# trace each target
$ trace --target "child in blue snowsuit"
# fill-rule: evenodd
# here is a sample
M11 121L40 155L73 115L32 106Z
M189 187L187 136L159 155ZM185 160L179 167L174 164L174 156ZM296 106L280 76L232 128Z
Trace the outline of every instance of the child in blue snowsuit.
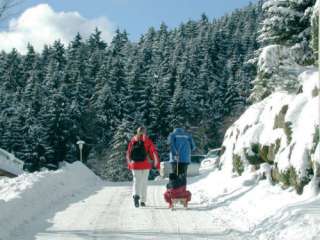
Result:
M183 128L177 128L169 135L168 139L170 146L170 162L172 166L172 172L178 174L176 175L180 176L186 180L188 164L189 165L191 161L191 152L195 150L196 147L192 137L191 134L187 133Z

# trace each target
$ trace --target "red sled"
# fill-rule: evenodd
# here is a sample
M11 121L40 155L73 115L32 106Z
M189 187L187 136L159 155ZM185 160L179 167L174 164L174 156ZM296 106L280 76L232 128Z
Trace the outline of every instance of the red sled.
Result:
M191 192L187 190L186 191L186 186L181 186L181 187L173 189L167 189L167 190L164 194L164 198L167 203L169 203L169 208L173 209L176 203L180 203L186 208L188 207L188 203L191 199Z

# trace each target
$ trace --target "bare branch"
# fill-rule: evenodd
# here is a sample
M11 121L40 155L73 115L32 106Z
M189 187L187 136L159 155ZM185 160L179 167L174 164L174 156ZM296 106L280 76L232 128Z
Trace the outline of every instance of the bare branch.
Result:
M14 15L13 11L12 10L14 9L24 1L22 0L0 0L0 22L1 22L7 18Z

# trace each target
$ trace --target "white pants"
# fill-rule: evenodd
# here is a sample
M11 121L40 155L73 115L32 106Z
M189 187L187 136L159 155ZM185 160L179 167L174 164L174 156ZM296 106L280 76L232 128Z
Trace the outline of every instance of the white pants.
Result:
M146 202L147 192L147 186L149 170L141 169L143 170L137 170L133 169L132 171L133 177L133 195L137 195L140 197L140 201L142 202Z

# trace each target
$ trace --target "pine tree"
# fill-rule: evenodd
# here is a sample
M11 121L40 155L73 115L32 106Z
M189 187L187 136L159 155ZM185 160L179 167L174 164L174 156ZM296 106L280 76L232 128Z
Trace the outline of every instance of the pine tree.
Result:
M88 47L90 52L94 52L96 50L105 50L107 46L107 44L102 40L101 35L102 32L97 28L96 28L93 34L91 34L88 40Z
M99 95L97 99L94 104L94 106L97 118L96 120L97 122L96 129L98 137L98 149L99 151L108 146L114 133L118 123L119 123L115 117L116 111L117 113L114 96L107 81L100 91L99 90Z
M25 79L22 78L21 60L20 55L15 48L6 56L3 69L2 81L7 90L11 92L20 92L24 86L25 82L24 84Z
M125 53L128 44L128 40L126 32L120 32L118 29L111 43L110 48L110 53L111 57L109 67L110 65L110 71L109 75L108 80L111 90L114 94L115 98L115 103L117 111L115 118L121 121L124 117L126 113L126 100L125 96L127 93L127 84L126 73L125 69L126 63Z
M20 115L23 111L23 106L19 105L17 105L16 108L12 108L7 110L4 114L6 126L5 126L1 141L2 147L9 152L10 152L14 153L17 157L22 159L25 160L25 154L24 156L25 146L25 117L21 115Z
M33 65L33 69L29 69L29 77L25 88L23 94L23 99L25 110L24 109L25 123L25 153L26 157L24 159L28 158L30 156L34 153L35 148L34 146L41 143L41 139L45 134L44 129L41 128L38 119L38 114L43 104L42 99L44 98L42 92L43 92L41 84L42 82L42 77L39 63L41 59L37 59Z
M70 44L68 48L66 53L67 63L64 72L63 81L62 86L66 89L65 96L70 99L77 101L76 90L77 85L81 82L82 82L85 75L85 59L84 44L83 44L81 35L78 33L74 39Z
M82 50L82 55L86 54L86 60L84 64L87 66L82 68L86 71L86 75L80 75L84 77L86 83L87 93L87 98L90 99L94 94L95 86L98 72L99 72L102 63L104 59L104 54L106 53L106 49L107 45L101 38L101 33L102 32L97 29L95 29L95 33L91 34L87 42L87 48L85 52Z
M171 99L170 86L171 74L168 59L166 58L160 66L159 75L155 75L155 87L153 90L151 102L150 113L150 119L151 117L150 126L151 130L152 128L153 133L157 133L161 136L166 136L169 132L169 127L170 117L169 119L170 111L170 105Z
M39 67L42 71L41 72L42 76L45 76L47 73L47 69L49 62L52 49L52 48L47 45L44 45L43 49L39 57L40 57Z
M66 63L65 51L65 47L64 46L61 42L62 41L55 41L53 44L51 51L50 49L49 62L52 61L56 63L57 65L57 70L62 71L63 71Z
M107 179L114 181L127 181L132 179L132 176L130 172L127 167L126 160L126 152L128 144L132 135L130 130L131 126L130 122L124 119L116 131L113 138L111 143L110 154L108 158L105 171L105 175Z
M265 44L289 44L293 45L295 43L301 42L305 36L302 36L301 33L310 26L310 18L305 16L307 9L315 5L315 0L307 0L303 1L297 0L292 0L288 1L284 0L269 0L264 3L263 8L265 12L265 19L263 22L263 27L261 31L260 40ZM311 35L307 32L308 37Z
M186 124L187 122L187 98L188 94L186 89L184 89L181 83L181 79L179 78L176 83L175 91L173 97L170 110L171 120L170 128L174 128L177 126L182 126Z
M24 58L23 56L22 66L22 70L23 74L22 78L26 81L28 80L30 76L30 72L34 69L37 59L38 56L37 56L33 47L29 44L28 43L27 49L27 53Z
M127 75L128 83L128 94L126 98L127 106L127 113L131 118L136 119L142 123L144 122L147 108L146 104L147 100L146 91L147 85L146 78L146 74L144 71L143 64L141 57L136 52L137 57L133 57L131 66L128 67L129 71Z
M59 41L55 41L51 50L50 49L50 54L48 60L48 65L44 67L46 67L46 74L44 78L44 83L47 87L47 91L51 93L55 93L57 89L61 86L64 74L65 67L66 63L65 52L64 45Z

